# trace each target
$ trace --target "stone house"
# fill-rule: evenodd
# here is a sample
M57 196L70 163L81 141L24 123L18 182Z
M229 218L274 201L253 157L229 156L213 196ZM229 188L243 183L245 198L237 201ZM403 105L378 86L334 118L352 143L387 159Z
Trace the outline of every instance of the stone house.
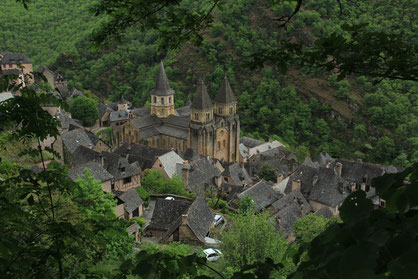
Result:
M31 75L29 74L33 71L33 67L28 57L21 53L4 52L0 52L0 72L16 69L22 71L23 75ZM31 76L27 80L28 84L33 84L34 80Z
M129 164L127 159L123 158L116 154L107 152L101 152L101 159L103 164L103 168L105 169L114 177L112 183L111 187L112 191L116 190L117 191L125 192L133 188L140 186L140 171L136 167L136 165Z
M177 164L181 164L185 161L176 153L177 152L171 151L167 153L158 157L154 164L153 163L152 169L161 171L164 177L166 178L170 178L170 179L176 174Z
M215 213L213 213L207 205L205 199L201 197L197 197L194 201L168 200L157 200L155 206L151 222L146 229L146 234L149 236L156 237L159 241L164 242L178 241L198 245L205 244L205 238L209 233L210 229L213 225Z
M253 181L247 171L244 167L242 163L234 163L232 164L226 165L224 171L222 172L223 182L229 184L245 186L250 185L254 182Z
M283 196L274 190L272 188L273 183L268 181L262 180L237 195L237 199L231 202L231 206L237 208L239 207L239 203L246 197L251 197L254 203L256 213L266 209L271 210L273 203Z
M92 176L97 180L101 182L103 190L103 192L109 193L113 192L111 190L112 181L114 177L108 172L98 163L94 161L91 161L70 170L69 173L69 177L74 181L75 181L79 178L84 176L85 172L85 170L89 170L90 171L90 175Z
M142 217L144 210L144 202L139 196L135 189L130 189L129 191L123 192L115 190L112 191L115 198L118 202L116 208L115 206L115 211L118 218L123 218L129 220L135 217Z

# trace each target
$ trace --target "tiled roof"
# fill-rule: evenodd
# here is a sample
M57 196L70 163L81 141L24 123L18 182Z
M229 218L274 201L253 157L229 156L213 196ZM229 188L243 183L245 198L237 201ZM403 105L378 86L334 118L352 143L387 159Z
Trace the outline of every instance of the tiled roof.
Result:
M171 95L175 93L173 89L171 89L171 88L168 81L164 67L163 62L161 61L159 69L156 80L155 87L151 90L150 94L153 95L164 96Z
M111 122L124 120L128 120L129 118L129 111L125 110L123 111L114 111L110 113L109 120Z
M95 179L100 181L103 182L110 180L114 177L97 163L93 161L92 161L85 164L79 166L69 171L69 177L74 181L76 181L80 176L81 178L84 174L84 169L90 170L91 174Z
M62 139L63 142L69 151L71 153L72 153L76 150L79 145L82 145L86 147L93 146L97 143L98 139L94 134L89 131L81 129L78 129L66 132L65 132L61 135Z
M218 103L227 103L225 104L233 103L236 101L232 89L226 76L225 76L223 81L220 87L217 95L215 99L215 102Z
M141 205L145 203L144 202L139 196L136 190L135 189L131 189L125 192L114 191L115 195L122 201L124 202L124 206L127 212L131 213Z
M231 177L235 185L247 185L252 183L253 181L250 176L247 172L245 168L239 163L235 163L233 164L228 165L230 166L226 166L225 170L222 174L223 176L227 176Z
M76 149L71 155L71 163L75 166L81 165L91 161L98 161L100 157L99 153L89 148L82 145L79 145Z
M263 180L262 180L256 184L248 189L237 195L240 201L246 197L252 197L257 211L259 211L269 206L274 202L278 200L282 196L271 188L273 183Z
M115 180L119 180L125 178L131 177L137 175L141 174L140 173L136 168L129 164L128 160L119 156L119 155L115 153L103 152L100 154L103 156L104 160L104 167L109 173L113 175Z
M4 52L0 52L1 56L0 57L0 64L24 64L31 63L28 57L21 53ZM2 55L2 59L1 57Z
M170 227L171 223L176 222L180 216L190 207L191 203L190 201L172 200L157 200L154 209L152 218L147 230L154 230L167 231Z
M189 208L187 212L187 219L191 229L195 234L198 239L203 243L205 242L204 240L214 220L215 213L211 211L203 197L198 196L193 202Z
M262 144L265 143L265 142L255 139L247 137L241 137L240 139L240 143L244 144L246 147L251 148Z
M330 168L335 168L337 163L342 163L342 171L341 176L345 179L352 182L361 183L365 183L371 186L371 180L376 177L383 175L383 170L384 168L378 165L368 163L356 162L345 160L336 160L331 164Z
M176 174L176 166L178 163L181 164L185 161L176 153L177 152L171 151L163 155L159 156L159 158L169 178L172 178L173 175Z
M192 103L191 108L201 110L212 109L212 103L209 96L205 85L203 81L204 80L201 80L198 85L197 93L196 94L193 99Z

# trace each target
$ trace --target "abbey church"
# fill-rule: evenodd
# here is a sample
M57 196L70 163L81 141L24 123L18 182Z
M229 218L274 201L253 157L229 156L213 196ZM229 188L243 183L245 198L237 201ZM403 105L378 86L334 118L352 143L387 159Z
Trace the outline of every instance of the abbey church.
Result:
M224 78L213 104L210 98L205 85L202 80L198 85L197 92L192 102L188 101L185 107L175 108L174 102L175 91L170 87L162 61L161 62L155 85L150 92L151 108L143 108L128 110L123 114L110 115L117 147L125 143L137 143L164 149L173 149L183 153L187 148L191 148L200 155L207 156L231 162L235 162L239 160L240 121L237 112L237 103L230 85L228 79Z

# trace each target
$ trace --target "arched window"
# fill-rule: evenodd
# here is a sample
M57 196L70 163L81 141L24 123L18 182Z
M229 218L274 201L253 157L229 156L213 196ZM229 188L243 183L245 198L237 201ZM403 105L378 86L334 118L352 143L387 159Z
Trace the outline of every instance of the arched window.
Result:
M221 143L222 142L218 141L218 149L220 149Z
M210 113L206 113L206 120L210 120Z
M227 146L226 145L226 142L224 138L223 143L223 147Z
M153 101L154 99L154 104L158 103L157 102L157 97L154 96Z
M164 115L164 108L162 108L162 115Z
M161 97L161 104L164 105L164 99L165 98Z
M171 98L170 96L169 98L169 102L167 103L171 104L172 103Z

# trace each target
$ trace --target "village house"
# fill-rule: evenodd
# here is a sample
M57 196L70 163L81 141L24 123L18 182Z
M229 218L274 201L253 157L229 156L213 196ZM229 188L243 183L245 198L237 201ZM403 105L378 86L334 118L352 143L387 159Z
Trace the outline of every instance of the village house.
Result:
M101 158L104 170L105 169L114 177L112 183L111 187L112 191L116 190L117 191L125 192L133 188L140 186L140 171L137 169L135 164L129 164L127 159L123 158L116 154L107 152L101 152Z
M176 200L157 200L155 206L150 224L145 228L146 235L154 238L161 242L168 242L175 241L198 245L205 244L205 237L208 236L210 229L213 225L215 213L213 213L207 205L203 197L197 197L194 201Z
M34 80L31 74L29 74L33 71L33 67L28 57L21 53L4 52L0 52L0 72L4 72L8 71L8 73L22 75L27 77L21 80L28 84L32 84ZM9 70L14 70L10 71Z
M139 196L135 189L130 189L130 190L123 192L115 190L111 191L114 195L118 202L116 208L115 206L115 211L118 218L123 218L129 220L135 217L142 217L144 210L144 202Z
M262 180L237 195L237 199L231 202L230 205L235 208L238 208L240 203L244 198L249 197L251 198L254 204L256 213L265 209L270 210L273 203L283 196L279 193L272 189L273 183L268 181Z
M176 153L177 152L171 151L167 153L158 157L152 167L152 169L161 171L161 172L165 178L169 178L171 179L176 173L177 175L177 164L181 164L185 161Z
M244 167L242 163L232 163L234 164L230 164L226 165L224 171L222 172L222 176L225 183L229 184L245 186L250 185L254 182L253 181L247 171Z
M99 163L92 161L91 161L70 170L69 173L69 177L74 181L85 175L85 170L89 171L91 176L92 176L97 180L101 182L102 186L103 192L109 193L113 192L111 187L114 177L102 167Z

